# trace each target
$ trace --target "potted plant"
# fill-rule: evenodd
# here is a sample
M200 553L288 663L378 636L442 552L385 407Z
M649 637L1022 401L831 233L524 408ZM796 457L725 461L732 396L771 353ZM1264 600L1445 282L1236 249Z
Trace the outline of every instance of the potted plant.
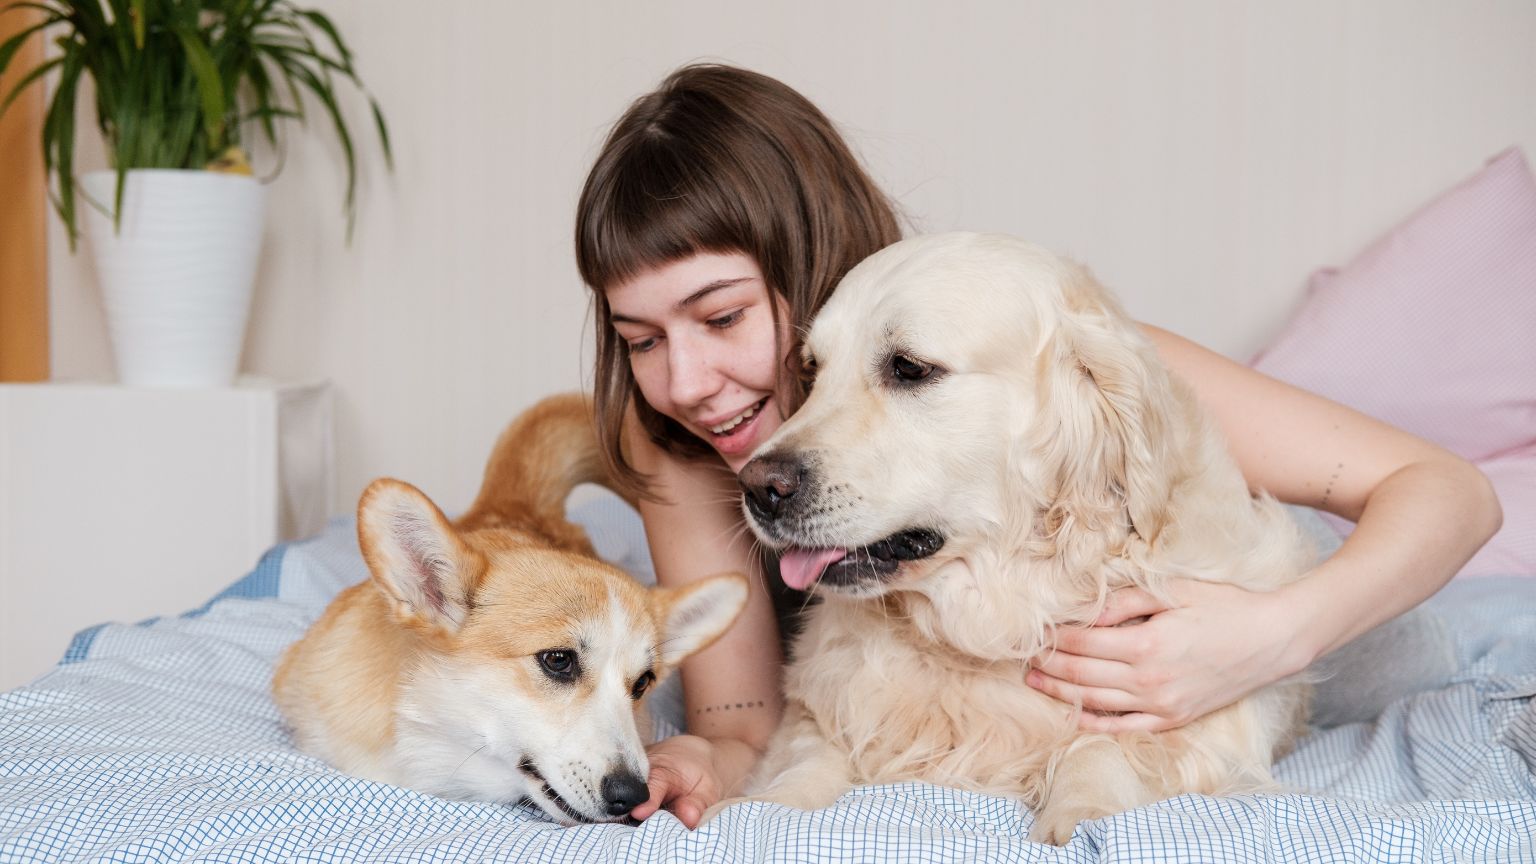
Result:
M252 174L241 134L253 127L277 150L285 121L306 119L305 95L324 112L340 144L347 170L344 210L350 232L354 214L357 169L353 137L338 102L336 85L343 79L362 90L349 48L328 16L285 0L32 0L0 4L0 15L28 9L37 18L0 46L0 75L27 39L54 34L55 52L22 77L0 105L2 114L23 90L56 72L56 84L44 118L42 144L54 202L74 250L82 219L96 262L120 379L133 386L223 386L234 380L244 339L264 215L265 188ZM76 105L82 77L94 82L95 121L105 139L112 169L75 178ZM386 161L391 158L387 128L376 102L368 100Z

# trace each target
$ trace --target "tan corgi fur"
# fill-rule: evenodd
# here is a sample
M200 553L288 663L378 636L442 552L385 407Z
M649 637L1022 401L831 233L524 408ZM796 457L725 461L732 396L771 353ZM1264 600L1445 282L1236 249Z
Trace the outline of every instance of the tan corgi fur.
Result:
M711 577L678 589L648 588L596 557L586 535L564 517L564 500L579 482L606 483L586 399L574 394L548 398L522 415L500 436L488 464L480 494L466 514L451 523L415 486L387 478L373 481L358 505L358 539L372 579L343 590L303 638L288 649L274 674L273 694L300 748L349 773L453 798L511 803L526 799L563 824L617 820L646 798L644 742L651 734L643 695L686 656L707 646L730 626L747 600L746 578L734 573Z

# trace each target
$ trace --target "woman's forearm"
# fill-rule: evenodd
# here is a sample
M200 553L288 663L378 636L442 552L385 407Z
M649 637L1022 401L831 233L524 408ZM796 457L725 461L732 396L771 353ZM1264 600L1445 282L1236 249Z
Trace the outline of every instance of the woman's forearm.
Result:
M763 755L763 747L751 742L738 738L714 738L710 740L715 771L720 780L722 797L730 797L743 794L746 781Z
M1410 609L1438 591L1499 528L1503 514L1494 491L1484 475L1467 462L1449 457L1409 464L1384 479L1370 495L1354 530L1337 552L1300 581L1284 589L1298 615L1299 647L1308 653L1301 665L1327 654L1382 623Z

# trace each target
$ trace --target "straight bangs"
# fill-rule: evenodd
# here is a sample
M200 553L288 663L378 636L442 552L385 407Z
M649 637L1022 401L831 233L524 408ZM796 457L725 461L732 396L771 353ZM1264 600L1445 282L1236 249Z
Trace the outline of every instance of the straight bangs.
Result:
M741 203L745 196L761 195L742 166L714 158L652 126L635 132L622 151L590 176L578 208L577 261L582 280L598 292L629 280L646 271L704 252L744 252L755 257L768 244Z
M709 455L712 447L637 397L625 342L610 325L611 313L604 290L653 269L704 252L742 252L761 262L774 260L777 215L744 202L793 199L784 189L765 190L761 173L748 167L765 155L741 134L741 127L719 122L719 108L673 94L672 103L657 111L642 100L631 113L645 122L621 123L611 133L604 154L588 177L577 207L576 260L583 281L593 290L596 360L593 401L598 408L596 421L611 479L640 498L651 498L645 477L636 472L622 452L622 417L631 411L651 441L670 453L692 459ZM673 135L673 127L697 131L714 126L716 133ZM780 274L764 272L771 287ZM777 323L776 303L771 310Z

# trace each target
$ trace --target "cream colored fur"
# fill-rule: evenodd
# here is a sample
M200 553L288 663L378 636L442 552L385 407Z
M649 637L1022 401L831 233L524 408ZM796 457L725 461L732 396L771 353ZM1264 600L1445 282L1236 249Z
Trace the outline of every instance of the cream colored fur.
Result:
M819 367L810 399L757 453L804 458L804 513L788 525L753 527L771 545L861 547L914 526L938 530L946 541L934 557L905 563L894 577L851 586L818 586L823 598L796 644L786 680L787 715L754 780L752 796L808 809L828 805L853 784L915 779L1019 797L1037 812L1032 838L1064 844L1078 823L1185 792L1220 794L1269 787L1271 759L1288 744L1304 717L1305 685L1284 682L1170 732L1114 735L1080 733L1075 710L1023 684L1027 660L1051 649L1055 627L1093 620L1111 589L1134 584L1158 593L1169 577L1190 577L1268 591L1298 577L1311 560L1308 544L1275 500L1254 495L1187 387L1166 372L1149 341L1087 270L1017 239L991 235L951 234L908 239L872 256L849 274L812 325L805 348ZM936 365L934 378L907 387L889 374L895 353Z

